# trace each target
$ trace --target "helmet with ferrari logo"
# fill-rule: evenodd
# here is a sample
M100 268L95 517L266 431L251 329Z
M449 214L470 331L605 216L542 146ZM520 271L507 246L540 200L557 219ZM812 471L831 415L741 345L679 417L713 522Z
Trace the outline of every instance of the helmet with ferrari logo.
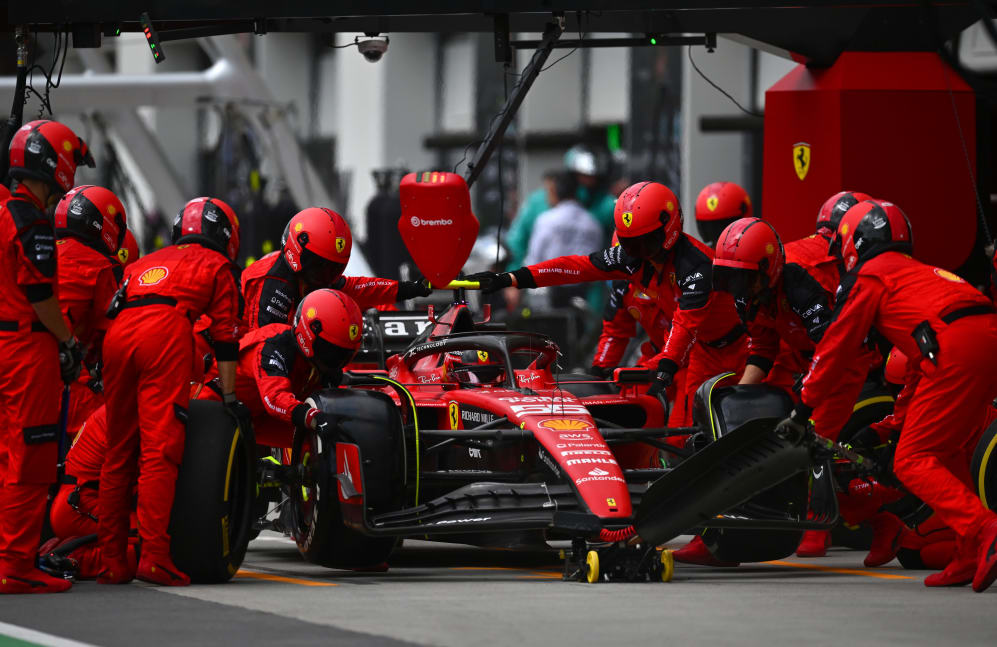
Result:
M360 309L353 299L340 291L331 289L320 289L311 292L301 300L293 319L294 336L300 352L324 375L337 373L351 361L362 344L363 319Z
M503 384L506 376L505 367L502 362L493 361L486 350L470 350L447 352L444 359L445 377L451 379L461 384L475 386Z
M852 270L858 263L869 259L888 251L895 251L907 254L913 254L911 224L905 213L896 205L887 201L872 199L860 203L850 208L840 222L836 235L831 243L830 248L834 253L839 253L846 271Z
M188 202L177 215L174 221L172 231L172 240L174 244L185 243L200 243L225 255L234 262L238 255L240 239L239 234L239 221L233 209L226 203L218 198L206 197L199 197Z
M819 211L816 222L816 233L829 237L833 237L842 218L849 209L860 202L872 199L870 195L860 192L842 191L833 195L824 202Z
M759 306L772 300L775 288L779 281L785 261L784 248L776 231L770 224L758 218L742 218L729 225L721 234L717 243L713 265L713 289L728 292L733 296L740 315L745 320L753 319Z
M108 189L99 186L83 185L74 188L64 195L57 205L54 218L56 232L59 237L72 237L82 241L107 256L115 256L124 241L127 230L125 209L118 197Z
M342 275L349 260L352 247L352 236L349 226L341 215L330 209L318 207L310 207L296 214L289 222L282 237L282 252L285 260L294 272L299 274L310 287L329 287Z
M657 182L643 181L628 187L617 200L614 213L615 226L620 245L625 253L633 258L646 259L659 258L674 247L683 229L683 219L681 207L674 193L666 186Z
M695 215L697 227L701 238L707 245L713 246L718 239L721 232L730 224L740 218L752 217L753 213L750 199L746 191L740 186L733 182L715 182L708 185L699 193L695 206Z
M94 160L85 142L68 127L60 122L49 120L35 120L22 125L14 135L9 148L9 175L16 180L31 179L47 183L52 189L54 195L61 195L74 187L76 170L81 164L91 168L95 167Z

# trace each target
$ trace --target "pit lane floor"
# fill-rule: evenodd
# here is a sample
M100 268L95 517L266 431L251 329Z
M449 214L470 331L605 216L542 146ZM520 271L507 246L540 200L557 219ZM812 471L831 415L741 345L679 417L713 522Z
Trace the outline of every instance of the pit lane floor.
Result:
M59 638L108 647L130 645L255 645L294 646L338 644L391 647L405 645L617 645L628 644L849 645L993 645L997 587L980 596L968 588L929 590L922 585L924 572L906 571L897 566L875 569L862 568L862 552L833 549L824 559L797 559L725 569L678 565L671 584L561 583L557 553L490 551L449 544L406 541L388 573L356 573L323 569L302 563L292 542L270 532L253 542L240 574L231 584L170 589L139 584L111 587L81 581L67 594L48 596L3 596L0 600L0 644L73 645ZM3 635L18 636L16 626L45 633L7 642Z

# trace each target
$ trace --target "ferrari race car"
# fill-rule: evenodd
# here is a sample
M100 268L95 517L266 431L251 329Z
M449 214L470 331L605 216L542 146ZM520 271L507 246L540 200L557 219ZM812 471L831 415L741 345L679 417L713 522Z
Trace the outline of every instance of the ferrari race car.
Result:
M360 569L383 568L400 539L409 537L505 548L539 547L552 540L566 540L564 578L583 581L670 579L673 566L670 552L655 548L681 534L698 531L718 559L735 563L785 558L795 550L805 529L832 529L838 516L834 476L884 475L889 465L809 434L791 439L774 434L775 425L793 405L785 392L765 385L724 386L725 374L704 383L697 393L693 428L665 428L666 404L642 392L652 376L642 369L618 369L612 381L559 372L557 345L542 335L501 330L494 324L475 320L460 291L444 313L369 313L360 369L348 372L344 387L314 392L311 404L339 418L338 430L329 436L298 428L283 460L257 460L251 429L240 430L217 402L193 401L171 530L175 560L198 582L227 581L238 569L249 541L260 528L275 528L292 536L305 560L330 567ZM991 458L997 439L997 423L980 442L973 468L986 501L997 501L997 468ZM888 413L889 397L866 391L842 437Z

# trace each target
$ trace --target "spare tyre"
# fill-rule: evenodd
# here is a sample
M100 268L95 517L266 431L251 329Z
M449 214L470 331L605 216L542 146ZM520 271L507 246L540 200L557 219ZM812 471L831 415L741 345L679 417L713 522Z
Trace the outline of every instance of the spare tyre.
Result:
M367 568L379 566L385 562L396 544L395 537L370 537L356 524L348 525L344 520L338 489L335 440L323 438L310 429L296 429L291 462L302 483L290 488L292 515L291 533L303 557L310 562L333 568ZM355 389L329 389L314 394L309 401L319 410L341 417L342 434L359 446L362 465L365 514L369 515L400 509L404 500L406 477L406 456L401 417L393 401L384 393Z
M255 447L251 430L244 434L221 402L207 400L192 400L189 406L183 460L179 470L169 532L171 536L171 554L176 565L196 583L221 583L229 580L241 566L249 542L255 493Z

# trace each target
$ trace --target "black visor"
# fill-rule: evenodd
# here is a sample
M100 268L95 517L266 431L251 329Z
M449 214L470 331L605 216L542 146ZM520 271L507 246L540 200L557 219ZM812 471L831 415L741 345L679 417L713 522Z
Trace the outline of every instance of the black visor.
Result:
M324 288L331 287L340 277L345 269L345 264L330 261L304 248L300 256L302 268L300 274L307 285L313 288Z
M713 271L713 289L729 293L736 299L753 299L758 271L740 268L733 268L714 264Z
M629 256L640 259L649 259L653 257L663 250L663 245L665 241L666 230L663 226L655 230L641 236L631 237L618 237L619 242L625 253Z
M314 343L314 356L309 359L321 373L326 374L332 373L340 371L352 360L356 353L356 349L348 349L331 343L325 340L320 337L316 337Z
M720 235L727 226L734 222L737 218L730 219L708 220L701 220L697 219L697 227L702 241L711 247L714 247Z

